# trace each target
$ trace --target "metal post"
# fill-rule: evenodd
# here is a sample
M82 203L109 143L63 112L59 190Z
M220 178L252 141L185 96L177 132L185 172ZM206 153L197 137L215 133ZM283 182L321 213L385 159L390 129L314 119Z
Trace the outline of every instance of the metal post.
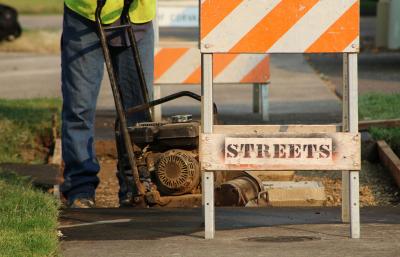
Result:
M212 54L202 54L202 101L201 118L202 116L201 124L203 133L213 133L213 78L212 73L213 65ZM203 210L205 229L205 239L210 239L214 238L215 230L215 223L214 200L214 173L210 171L204 171L202 177L203 178L202 182L203 188L202 187L203 203Z
M204 197L204 214L205 234L205 239L213 239L215 234L215 219L214 198L214 173L212 172L206 171L208 172L203 172L204 186L204 191L203 189Z
M348 56L348 63L349 99L349 131L353 133L358 133L358 57L357 53L350 53ZM350 228L351 238L360 238L360 217L359 194L359 171L350 171L349 177L350 207Z
M269 119L269 85L267 84L261 84L259 85L260 97L260 102L262 118L263 121L268 121Z
M253 113L259 113L260 111L260 85L258 83L254 83L252 88L253 90Z
M155 122L161 122L162 120L162 108L161 104L153 107L153 118ZM155 84L153 87L153 99L156 100L161 98L161 86Z
M350 230L351 238L355 239L359 239L360 237L360 216L359 195L359 171L351 171L350 174L350 209L351 215L350 220L351 218Z
M213 70L213 65L212 54L202 54L202 108L201 112L202 120L201 119L202 131L204 133L213 133L213 73L212 68Z
M342 99L342 132L349 132L349 91L348 93L349 87L349 74L348 70L349 66L349 54L344 52L343 57L343 76ZM349 171L342 171L342 202L341 207L342 213L341 217L343 222L347 223L350 222L350 215L349 200L350 196L349 189Z

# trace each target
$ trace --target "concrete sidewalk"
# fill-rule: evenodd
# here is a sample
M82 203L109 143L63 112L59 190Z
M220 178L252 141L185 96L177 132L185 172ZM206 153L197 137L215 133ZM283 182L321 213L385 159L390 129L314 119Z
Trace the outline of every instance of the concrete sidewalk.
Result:
M395 207L385 208L365 208L361 210L361 239L349 239L349 225L340 223L340 209L333 208L216 208L216 223L217 231L215 240L204 240L201 222L201 209L147 209L143 210L115 209L68 210L61 215L61 230L64 235L61 246L62 252L65 257L86 256L107 257L129 256L152 257L182 256L187 257L259 256L268 257L285 256L308 257L312 256L387 257L399 256L400 248L400 209Z

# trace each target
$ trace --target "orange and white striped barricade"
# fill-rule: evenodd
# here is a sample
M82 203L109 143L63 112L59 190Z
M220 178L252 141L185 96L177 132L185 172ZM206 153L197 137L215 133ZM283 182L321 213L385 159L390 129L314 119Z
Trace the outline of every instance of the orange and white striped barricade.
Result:
M254 84L253 97L253 111L262 113L263 120L268 120L268 86L270 77L269 62L269 56L266 54L214 54L213 82L217 84ZM155 52L154 87L154 98L157 99L161 97L161 85L177 85L175 84L186 85L201 84L201 54L198 48L190 47L179 47L173 48L168 47L164 48L157 48ZM154 118L161 120L161 109L155 109Z
M342 171L342 221L350 221L351 238L360 238L359 193L359 172L361 168L360 137L358 130L358 100L357 89L358 85L357 62L359 47L359 0L201 0L200 15L200 47L202 54L202 131L200 139L200 159L203 172L203 194L205 229L205 238L213 238L215 233L213 188L214 184L214 171L225 170L329 170ZM343 85L344 89L343 110L343 131L337 132L334 126L313 125L273 126L223 126L213 125L212 105L213 101L213 56L217 53L244 53L248 54L283 53L342 53L344 58L343 68L344 74Z

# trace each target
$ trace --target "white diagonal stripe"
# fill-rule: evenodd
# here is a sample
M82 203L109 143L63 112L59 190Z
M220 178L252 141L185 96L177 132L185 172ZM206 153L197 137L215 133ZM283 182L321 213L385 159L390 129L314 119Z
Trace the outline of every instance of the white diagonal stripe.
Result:
M189 76L200 66L200 60L201 58L199 49L191 48L172 65L155 83L160 84L181 83Z
M206 52L212 52L213 44L218 43L217 49L229 50L241 39L277 5L282 0L243 0L243 2L237 7L202 40L201 48ZM209 47L205 48L208 43Z
M335 22L358 0L320 0L312 9L307 12L303 18L299 21L284 35L267 51L269 52L304 52L309 47Z
M215 83L238 83L247 75L262 61L268 56L264 54L241 54L236 57L215 79ZM265 71L266 74L269 71Z
M347 46L343 51L344 52L358 52L359 50L359 37L355 37L357 38Z
M159 55L158 54L162 49L163 48L155 48L154 55L155 56Z

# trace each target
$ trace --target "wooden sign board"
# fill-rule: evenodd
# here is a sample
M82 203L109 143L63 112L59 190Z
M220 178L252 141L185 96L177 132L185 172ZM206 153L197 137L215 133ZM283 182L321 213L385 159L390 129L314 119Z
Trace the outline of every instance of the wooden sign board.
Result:
M275 133L273 134L254 135L226 134L201 134L200 141L200 158L202 169L210 171L217 170L361 170L360 137L358 133L317 133L309 134L287 133Z
M353 53L359 51L359 0L216 0L201 0L200 11L200 45L202 53L309 53L340 52Z
M154 83L163 85L170 84L201 84L201 52L195 47L164 47L155 49ZM215 54L213 57L213 75L214 83L239 83L243 84L254 83L268 83L270 78L269 57L267 54Z

